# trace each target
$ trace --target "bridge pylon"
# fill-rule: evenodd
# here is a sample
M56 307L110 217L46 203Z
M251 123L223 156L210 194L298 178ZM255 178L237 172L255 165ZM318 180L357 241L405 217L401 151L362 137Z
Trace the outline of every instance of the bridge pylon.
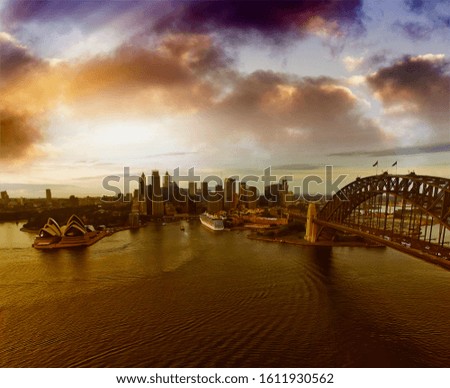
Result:
M315 243L317 239L317 231L318 233L317 225L314 221L317 215L317 211L316 206L313 202L308 205L307 217L306 226L305 240L309 241L307 242Z

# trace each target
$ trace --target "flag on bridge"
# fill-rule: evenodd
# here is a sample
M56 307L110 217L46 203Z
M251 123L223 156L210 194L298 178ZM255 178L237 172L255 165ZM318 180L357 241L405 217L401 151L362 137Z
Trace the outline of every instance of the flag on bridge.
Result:
M374 167L378 166L378 160L373 164L373 168Z
M392 165L392 167L397 166L397 161L395 161Z

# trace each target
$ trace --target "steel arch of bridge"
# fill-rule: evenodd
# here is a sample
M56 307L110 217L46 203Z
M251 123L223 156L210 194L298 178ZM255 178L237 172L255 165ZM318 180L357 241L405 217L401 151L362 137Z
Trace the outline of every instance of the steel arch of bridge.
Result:
M450 259L450 247L447 241L450 237L450 179L412 174L406 175L392 175L384 174L357 179L343 188L317 213L316 222L318 226L316 240L333 238L336 229L347 230L352 230L362 235L375 236L385 240L388 245L400 244L407 248L414 248L432 254Z

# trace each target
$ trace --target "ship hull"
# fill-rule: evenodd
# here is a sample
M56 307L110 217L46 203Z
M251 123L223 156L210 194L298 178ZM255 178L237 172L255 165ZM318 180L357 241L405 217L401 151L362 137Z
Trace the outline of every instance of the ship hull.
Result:
M224 225L223 220L218 218L214 218L207 214L203 214L200 216L200 220L203 226L204 226L210 230L215 231L220 231L224 230Z

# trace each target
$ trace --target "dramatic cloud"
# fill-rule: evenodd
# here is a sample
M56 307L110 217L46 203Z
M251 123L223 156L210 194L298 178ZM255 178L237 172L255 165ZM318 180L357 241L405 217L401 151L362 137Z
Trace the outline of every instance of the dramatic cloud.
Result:
M22 46L7 34L3 34L1 44L2 75L0 108L2 112L2 160L15 159L28 159L43 139L40 122L43 117L49 118L59 111L72 119L90 120L97 118L113 120L118 118L125 120L135 117L150 119L164 115L192 114L211 105L220 94L223 86L221 79L226 80L235 73L229 67L231 60L206 35L169 35L158 45L152 49L125 45L110 54L71 64L64 62L51 65L32 56L26 47ZM75 139L78 134L72 133Z
M33 56L27 48L21 45L10 35L0 31L0 86L1 86L12 79L22 76L26 73L44 65L43 61Z
M426 14L430 16L430 17L436 14L440 15L443 10L440 10L441 6L444 7L449 3L445 0L404 0L406 7L412 12L416 14Z
M12 161L26 157L30 157L35 152L34 145L42 139L42 134L34 118L24 113L18 113L4 110L0 110L0 161L3 160Z
M236 41L249 40L256 36L261 37L270 42L286 42L290 39L298 39L310 34L340 39L356 31L360 33L363 29L362 0L348 0L344 1L328 0L291 0L278 2L268 1L199 1L195 0L183 1L77 1L39 0L35 1L11 0L4 3L2 24L28 42L32 39L37 29L53 36L55 30L59 31L59 40L74 44L71 34L75 36L80 33L90 34L113 24L123 32L122 43L133 36L145 39L157 33L189 33L212 34ZM62 49L59 42L51 52Z
M413 57L407 56L390 66L382 68L367 78L367 82L381 101L388 112L421 118L431 124L435 131L446 136L449 134L450 90L449 62L444 59L442 55L428 55Z
M35 110L38 94L29 94L20 87L34 78L34 74L40 73L48 69L48 65L43 61L35 56L24 46L20 44L9 34L2 32L0 36L0 91L1 95L0 102L0 161L7 162L30 158L38 153L36 145L43 140L40 109ZM41 105L41 100L36 105Z
M397 20L393 26L395 31L400 31L407 37L415 41L422 40L429 40L432 36L433 32L437 31L441 31L445 34L448 34L448 29L450 26L450 8L447 0L405 0L404 3L409 12L420 19L415 20L403 21Z
M343 148L350 148L356 144L371 142L379 144L383 141L383 134L380 128L371 120L364 117L359 108L358 101L349 89L343 86L336 80L329 78L300 78L281 73L259 71L246 76L241 76L235 83L231 92L211 109L207 111L207 116L215 122L215 127L221 130L224 135L229 136L235 133L239 136L252 135L267 147L280 146L309 152L320 144L320 149L329 149L339 145Z
M66 1L54 0L10 0L5 4L2 20L4 24L13 28L20 24L29 22L50 23L54 22L75 23L85 25L93 26L106 23L113 17L119 13L127 11L134 8L141 7L149 8L149 2L125 1L109 1L105 0L95 1L73 0Z
M126 111L130 113L136 111L141 114L159 112L192 112L210 102L219 91L221 77L226 75L230 61L221 49L215 46L209 37L202 35L169 35L157 48L152 50L134 46L124 45L110 55L97 57L73 67L67 72L73 76L67 82L65 93L66 101L73 103L83 103L96 109L100 106L110 112L114 109L120 112Z
M362 2L358 0L335 1L331 0L318 0L314 1L302 0L277 2L267 1L195 1L173 2L173 11L156 22L155 30L161 32L171 31L204 33L209 32L215 33L220 32L240 37L244 33L254 32L266 38L276 41L282 41L287 36L300 36L310 32L324 35L335 34L343 34L346 29L351 26L362 28Z

